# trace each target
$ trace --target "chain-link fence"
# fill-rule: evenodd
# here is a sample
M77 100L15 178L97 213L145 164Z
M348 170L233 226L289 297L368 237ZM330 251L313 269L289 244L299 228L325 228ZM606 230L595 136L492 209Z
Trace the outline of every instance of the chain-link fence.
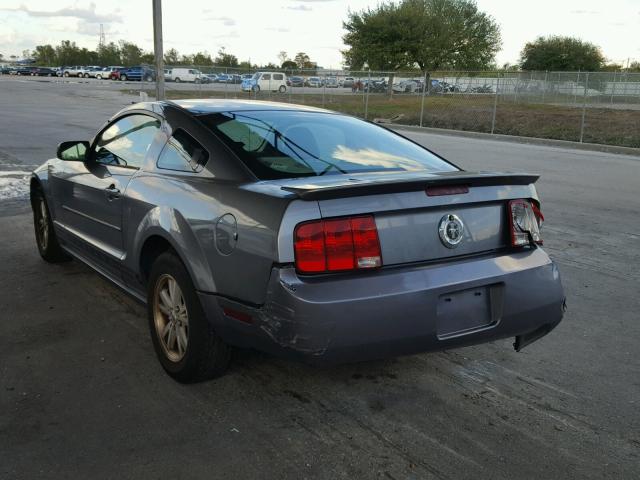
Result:
M319 71L311 70L289 71L268 70L252 71L221 67L183 66L166 66L165 73L167 98L239 98L294 103L315 106L343 112L370 120L389 123L605 144L640 147L640 74L619 72L431 72ZM141 82L140 88L152 95L154 91L148 83Z

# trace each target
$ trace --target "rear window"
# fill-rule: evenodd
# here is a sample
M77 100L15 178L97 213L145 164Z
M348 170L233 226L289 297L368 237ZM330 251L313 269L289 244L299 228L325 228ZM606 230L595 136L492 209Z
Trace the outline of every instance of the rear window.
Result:
M291 111L244 111L240 112L227 112L203 115L199 118L234 152L260 180L317 176L328 174L347 174L363 172L398 171L455 171L459 169L429 151L383 128L352 117L330 113Z

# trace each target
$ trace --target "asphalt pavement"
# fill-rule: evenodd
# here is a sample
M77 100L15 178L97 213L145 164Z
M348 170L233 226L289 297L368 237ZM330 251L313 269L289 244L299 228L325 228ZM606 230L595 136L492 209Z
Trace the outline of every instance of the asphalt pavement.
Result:
M110 90L77 89L65 84L0 79L0 189L12 185L0 204L0 478L142 478L501 479L637 479L640 471L640 272L640 157L432 134L406 133L466 169L528 171L543 175L537 185L543 203L545 248L558 263L566 290L568 310L564 320L551 334L516 354L508 340L457 350L321 369L249 351L237 351L230 373L217 380L190 386L179 385L163 373L151 346L143 307L78 261L55 266L44 263L37 254L32 224L19 175L54 154L58 141L87 139L113 113L136 98Z

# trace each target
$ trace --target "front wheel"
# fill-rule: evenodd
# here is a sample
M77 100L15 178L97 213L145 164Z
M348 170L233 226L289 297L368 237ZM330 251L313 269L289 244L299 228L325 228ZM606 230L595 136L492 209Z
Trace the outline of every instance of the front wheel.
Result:
M252 89L255 94L258 94L260 91L260 86L256 85L252 87Z
M180 83L181 81L182 80L178 77L177 76L174 80L175 83Z
M155 351L162 366L171 377L182 383L190 383L213 378L222 375L226 370L230 360L231 348L218 337L206 317L189 274L182 262L174 253L167 252L160 255L153 265L149 279L147 297L149 327Z
M281 93L285 93L286 91L286 87L283 85L281 85L278 90L280 94Z
M54 230L52 221L44 195L41 190L36 190L33 195L32 199L32 203L36 241L40 255L46 261L50 263L57 263L70 260L70 258L62 249L59 244Z

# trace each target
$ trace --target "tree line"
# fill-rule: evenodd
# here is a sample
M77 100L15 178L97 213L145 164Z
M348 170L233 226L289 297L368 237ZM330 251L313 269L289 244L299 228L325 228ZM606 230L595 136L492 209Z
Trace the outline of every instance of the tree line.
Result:
M134 43L123 40L101 44L94 50L78 46L74 41L64 40L55 46L48 44L36 46L32 51L26 50L22 52L25 59L30 58L38 65L46 66L101 65L105 66L112 65L131 66L143 64L153 64L155 60L153 52L144 50ZM217 55L212 57L208 52L202 51L191 54L181 54L174 48L168 49L164 54L164 64L171 66L224 67L242 70L269 69L282 69L290 71L301 70L314 70L318 67L305 52L299 52L291 59L286 51L282 51L278 54L279 64L269 63L263 65L252 64L248 61L239 61L236 55L227 52L225 46L218 50ZM11 61L17 60L17 56L11 55ZM0 52L0 61L4 57Z

